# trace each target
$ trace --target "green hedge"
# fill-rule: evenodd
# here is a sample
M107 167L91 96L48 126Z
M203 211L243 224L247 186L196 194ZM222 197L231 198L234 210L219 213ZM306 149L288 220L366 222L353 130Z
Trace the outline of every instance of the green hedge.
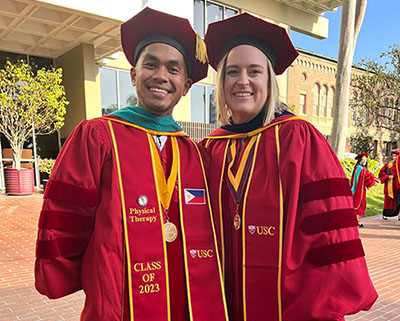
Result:
M340 160L340 162L342 166L347 178L351 179L352 172L355 165L357 161L355 159L345 158L347 159ZM368 168L372 173L373 169L375 171L373 173L375 177L378 177L380 169L379 163L375 160L368 159Z

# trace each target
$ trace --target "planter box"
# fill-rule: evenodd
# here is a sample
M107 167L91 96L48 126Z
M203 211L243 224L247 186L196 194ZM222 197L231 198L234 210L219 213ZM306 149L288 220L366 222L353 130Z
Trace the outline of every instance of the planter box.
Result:
M29 195L33 194L34 190L34 172L33 168L24 168L20 169L6 168L4 170L5 177L6 193L9 195Z
M44 193L49 179L47 178L42 180L43 188L43 193Z

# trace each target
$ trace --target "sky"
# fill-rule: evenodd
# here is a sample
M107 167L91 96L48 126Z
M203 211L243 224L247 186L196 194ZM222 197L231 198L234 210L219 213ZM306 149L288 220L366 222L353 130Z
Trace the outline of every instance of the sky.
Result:
M400 44L400 0L368 0L364 19L357 40L353 63L359 63L363 57L380 62L379 57L381 53L388 51L389 47L395 43ZM329 20L329 30L327 39L321 40L292 31L291 38L295 46L319 54L336 59L338 59L342 6L335 12L327 12L323 15Z

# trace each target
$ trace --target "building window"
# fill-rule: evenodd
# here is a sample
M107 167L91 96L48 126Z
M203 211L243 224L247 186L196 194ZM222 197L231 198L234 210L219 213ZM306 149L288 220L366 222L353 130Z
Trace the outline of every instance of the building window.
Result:
M101 67L100 70L101 101L102 109L102 115L106 115L111 113L119 109L129 106L135 106L137 103L136 88L132 86L130 75L129 71Z
M384 142L385 146L385 155L386 157L390 157L391 155L391 151L393 150L397 150L397 142Z
M328 92L327 105L327 109L328 109L327 113L327 117L332 118L333 118L333 110L334 92L334 88L332 87L330 87Z
M372 151L374 156L378 155L377 154L378 148L378 140L374 140L373 142L373 146Z
M303 72L301 76L302 81L306 81L307 77L307 73L305 72Z
M208 123L212 124L217 123L217 114L215 102L215 86L209 86L198 84L196 84L191 87L191 118L190 116L191 122L204 123Z
M368 123L369 119L369 113L367 109L364 109L363 112L363 118L365 123Z
M351 110L351 118L352 122L356 122L357 118L357 113L358 115L356 107L352 107Z
M202 37L204 37L208 24L229 18L239 13L239 10L234 8L206 0L194 0L194 28L197 33Z
M387 157L391 156L391 152L393 144L392 142L384 142L386 143L385 150L385 156Z
M320 101L321 103L320 108L320 112L321 116L327 117L327 86L324 85L321 90L321 96Z
M300 113L304 115L306 114L306 95L304 94L300 94Z
M319 111L320 93L320 86L317 84L315 84L313 88L313 115L319 115Z

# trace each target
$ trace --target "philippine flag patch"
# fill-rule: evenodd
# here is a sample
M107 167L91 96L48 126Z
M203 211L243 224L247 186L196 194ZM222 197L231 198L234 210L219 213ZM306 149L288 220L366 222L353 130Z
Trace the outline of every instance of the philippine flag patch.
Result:
M186 204L206 204L205 197L205 190L203 189L184 189L185 201Z

